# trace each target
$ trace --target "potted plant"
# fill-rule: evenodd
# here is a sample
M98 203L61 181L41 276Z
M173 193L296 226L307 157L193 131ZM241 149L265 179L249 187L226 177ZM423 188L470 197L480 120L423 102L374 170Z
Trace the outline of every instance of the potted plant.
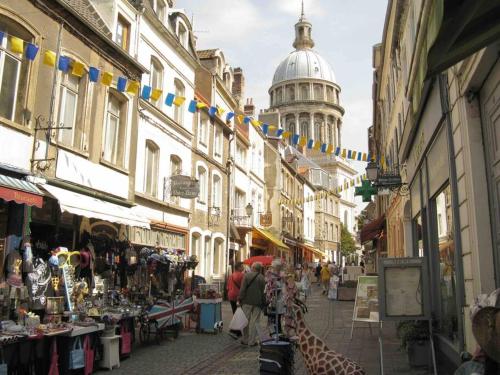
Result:
M338 300L347 301L354 301L356 296L357 285L357 281L352 280L348 280L341 284L340 285L338 289Z
M397 334L401 341L401 348L407 352L409 364L412 367L430 366L431 362L431 349L428 322L423 320L421 321L403 321L398 324L397 329Z

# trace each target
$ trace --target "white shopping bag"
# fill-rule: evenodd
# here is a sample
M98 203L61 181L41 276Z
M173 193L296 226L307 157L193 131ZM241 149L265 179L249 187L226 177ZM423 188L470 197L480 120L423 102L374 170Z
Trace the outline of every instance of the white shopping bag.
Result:
M248 325L248 320L246 316L241 307L238 307L234 314L234 315L230 323L229 328L230 330L241 331Z

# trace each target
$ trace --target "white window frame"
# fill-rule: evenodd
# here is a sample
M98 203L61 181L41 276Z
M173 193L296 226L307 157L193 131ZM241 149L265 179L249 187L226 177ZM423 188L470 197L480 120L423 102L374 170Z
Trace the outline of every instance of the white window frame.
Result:
M212 185L212 207L215 207L222 208L222 177L218 172L214 171L212 171L212 181L211 179ZM218 181L218 189L216 189L216 178Z
M181 126L183 126L184 118L184 113L185 103L183 103L183 104L179 106L173 105L174 108L173 111L174 120ZM186 87L186 86L180 79L176 78L174 81L175 95L185 97Z
M5 60L7 55L11 58L15 60L17 64L17 73L15 79L15 89L13 97L12 112L11 117L6 119L11 121L15 121L16 109L19 86L20 77L22 66L22 55L15 54L9 51L8 46L8 42L9 38L5 34L1 45L0 46L0 88L3 81L3 76L5 64ZM0 91L0 95L4 95L1 93Z
M158 195L159 165L160 157L160 151L159 147L155 142L151 140L147 140L145 144L144 172L144 193L151 196L156 198ZM153 172L151 175L151 189L148 189L148 166L149 150L151 150Z
M215 124L214 127L214 133L213 152L214 158L219 161L223 160L222 159L223 147L223 132L220 126L219 126Z

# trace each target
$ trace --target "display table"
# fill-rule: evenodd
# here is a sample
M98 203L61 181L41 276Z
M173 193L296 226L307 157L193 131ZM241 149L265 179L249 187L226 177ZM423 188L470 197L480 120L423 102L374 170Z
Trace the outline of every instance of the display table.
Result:
M118 368L120 367L120 357L119 353L120 341L120 335L113 336L108 336L110 337L104 336L100 337L101 342L103 346L103 357L100 363L101 367L111 370L115 367Z
M207 332L216 333L222 331L222 311L221 313L222 298L217 298L215 299L196 299L194 304L198 305L199 311L197 330L197 332Z

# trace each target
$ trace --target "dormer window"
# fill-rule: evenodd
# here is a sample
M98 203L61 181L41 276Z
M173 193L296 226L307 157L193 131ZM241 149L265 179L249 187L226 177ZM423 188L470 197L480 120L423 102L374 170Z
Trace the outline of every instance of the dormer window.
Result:
M181 23L179 23L178 26L178 35L179 41L182 46L186 48L187 44L187 30L185 26Z
M164 22L165 18L166 9L166 5L164 0L149 0L151 6L158 18L161 22Z

